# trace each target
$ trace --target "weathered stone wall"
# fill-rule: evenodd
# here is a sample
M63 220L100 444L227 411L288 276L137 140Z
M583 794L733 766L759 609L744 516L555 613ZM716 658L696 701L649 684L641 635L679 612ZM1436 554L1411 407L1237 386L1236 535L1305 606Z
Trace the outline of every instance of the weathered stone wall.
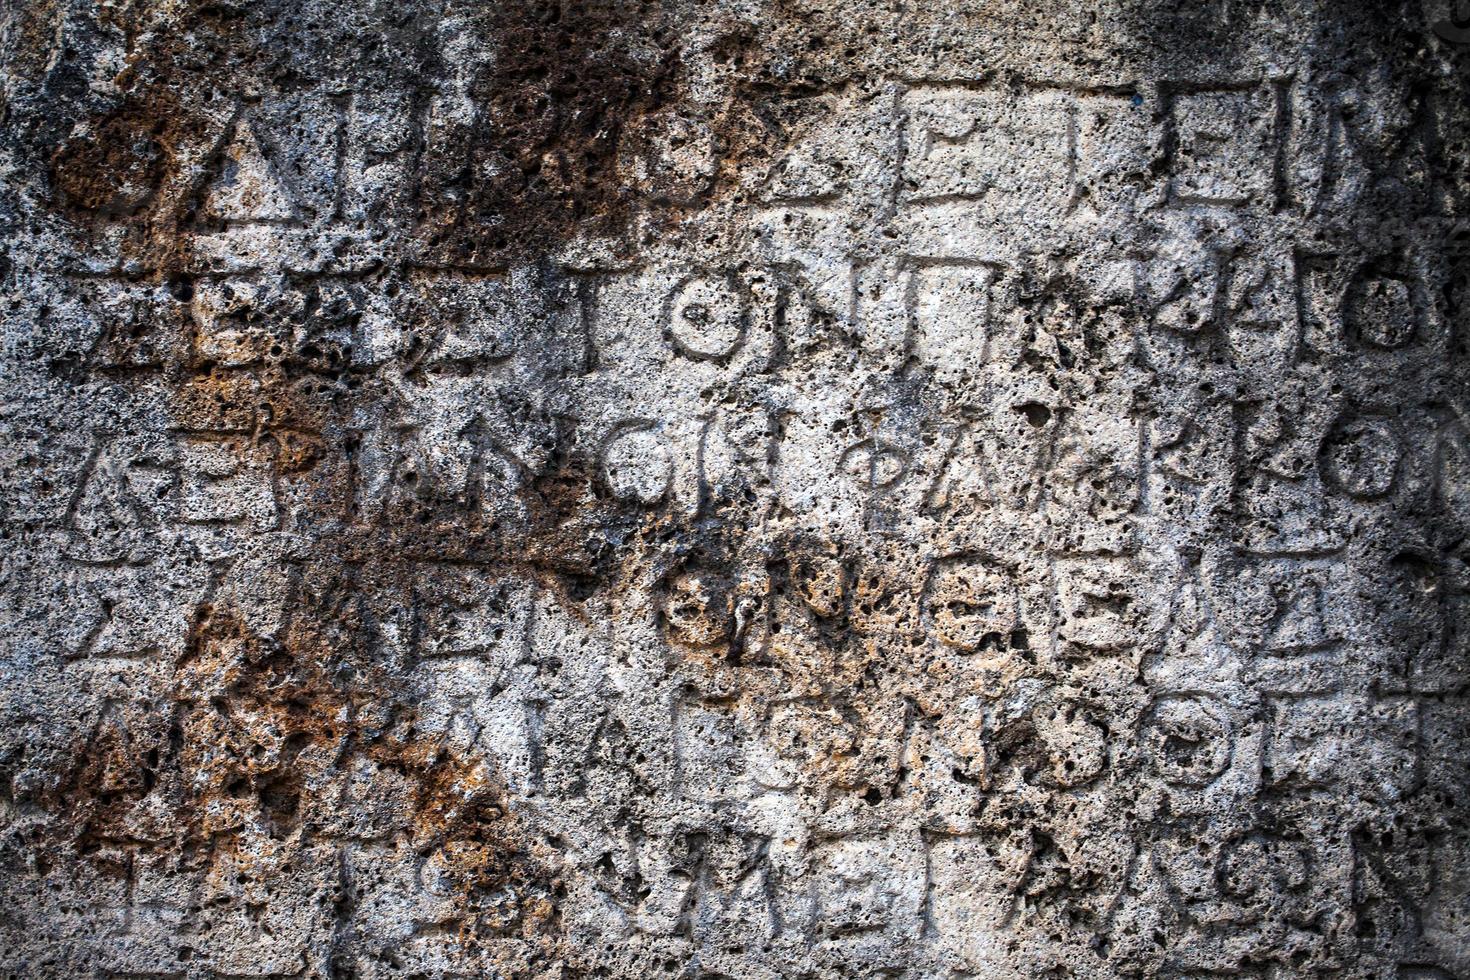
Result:
M668 0L301 0L35 0L0 10L4 532L0 556L0 976L19 978L705 978L1314 977L1431 980L1470 976L1470 342L1467 228L1470 31L1447 5L1343 0L1057 3L1020 0Z

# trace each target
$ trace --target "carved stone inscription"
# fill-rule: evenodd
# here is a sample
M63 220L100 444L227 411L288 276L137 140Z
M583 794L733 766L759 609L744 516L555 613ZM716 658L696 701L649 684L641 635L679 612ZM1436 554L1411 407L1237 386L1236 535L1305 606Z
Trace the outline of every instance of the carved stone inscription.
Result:
M183 3L22 4L0 16L3 544L0 571L0 976L23 978L903 978L1114 977L1438 980L1470 976L1470 185L1470 53L1448 9L1368 3L717 3Z

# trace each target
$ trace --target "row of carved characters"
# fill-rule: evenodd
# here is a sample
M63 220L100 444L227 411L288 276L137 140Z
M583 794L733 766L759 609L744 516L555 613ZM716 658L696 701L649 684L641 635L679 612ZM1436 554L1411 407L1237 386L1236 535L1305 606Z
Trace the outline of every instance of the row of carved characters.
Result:
M1189 688L1210 704L1224 697L1270 705L1281 731L1304 730L1341 742L1342 751L1284 749L1253 754L1265 769L1308 786L1357 779L1353 743L1380 727L1412 740L1419 723L1463 695L1467 601L1463 582L1446 577L1429 601L1422 596L1422 567L1400 584L1398 625L1413 629L1401 642L1363 630L1367 615L1347 567L1335 562L1239 561L1180 576L1169 600L1157 601L1159 571L1122 559L1070 559L1022 570L980 555L952 556L924 566L909 593L892 573L853 566L826 548L790 547L785 565L733 581L730 571L681 567L615 602L616 635L640 650L639 664L717 702L743 698L785 705L769 721L772 744L788 744L792 762L819 767L823 783L901 785L900 761L875 738L898 730L928 733L960 758L936 773L964 772L963 785L991 786L989 719L1014 709L1029 719L1056 700L1049 678L1063 677L1131 700L1139 675L1154 689ZM419 676L443 696L436 703L469 709L472 720L444 718L444 729L469 739L494 717L506 780L515 787L540 785L546 766L526 733L546 727L543 707L571 688L596 693L600 674L574 640L588 630L571 623L554 595L500 570L428 562L376 569L392 581L374 587L368 575L329 603L301 566L246 560L214 571L89 568L64 585L79 610L65 636L71 658L118 666L122 660L177 664L202 614L238 608L243 628L274 643L289 643L305 601L350 611L355 628L342 649ZM1071 745L1080 754L1054 773L1057 786L1090 782L1108 761L1101 704L1081 699ZM1372 792L1410 792L1422 771L1380 760L1369 767L1381 777ZM787 768L767 759L749 770L768 782ZM790 740L801 733L826 732L846 747ZM719 728L719 710L694 706L684 719L705 717ZM710 785L735 793L743 783L721 776ZM864 704L862 725L837 709ZM1246 596L1240 604L1215 601L1221 590ZM1220 774L1206 751L1206 783ZM1222 732L1246 726L1244 717L1220 724ZM903 649L901 664L883 653Z
M1347 739L1359 718L1322 716L1323 705L1307 706L1289 724L1276 709L1265 726L1207 695L1160 695L1139 717L1135 745L1114 718L1087 712L1086 705L1040 691L985 733L1004 760L996 772L953 779L960 787L1033 770L1031 776L994 787L999 793L988 807L926 807L919 831L880 797L859 808L868 819L793 823L781 806L750 810L737 833L714 815L659 820L637 832L604 823L599 811L543 816L553 828L563 823L576 867L562 913L610 911L632 931L698 939L720 928L774 941L787 934L845 945L923 937L965 945L975 926L1072 925L1107 934L1126 951L1142 920L1170 935L1190 934L1200 941L1189 956L1226 957L1234 940L1267 942L1286 925L1269 917L1288 914L1301 943L1342 942L1338 955L1394 938L1410 940L1429 964L1462 949L1463 919L1455 914L1456 847L1443 820L1402 819L1412 799L1390 799L1400 819L1355 816L1307 839L1291 829L1285 804L1221 811L1221 796L1238 798L1252 786L1340 791L1337 773L1295 785L1272 769L1294 754L1310 758L1306 740L1341 742L1335 763L1373 769L1393 741L1372 731ZM319 827L322 848L341 841L371 857L383 880L402 901L397 912L427 919L448 914L466 841L451 838L408 847L394 836L391 775L367 768L335 777L347 797L322 797L370 811L365 821ZM674 789L700 800L734 799L721 770L752 797L783 800L790 787L769 784L756 760L731 768L735 747L730 716L687 706L672 713L669 737L683 746ZM1428 740L1439 739L1431 792L1450 801L1465 773L1454 706L1440 703L1438 715L1422 723ZM168 926L176 897L133 886L128 897L138 907L123 920L134 929ZM1315 915L1291 916L1300 902L1354 895L1354 929L1322 928ZM115 709L104 713L92 738L102 755L127 756L136 737ZM1121 755L1135 755L1143 785L1128 799L1097 775L1118 763ZM262 875L233 873L227 849L203 886L232 893L249 890ZM591 792L609 787L596 773L632 762L626 744L611 755L589 753ZM137 860L138 838L106 844L111 860ZM916 765L936 747L919 735L904 747ZM903 791L937 793L924 772ZM504 917L515 926L517 894L507 894ZM1164 955L1145 941L1126 955ZM304 925L281 921L277 933L287 938ZM1248 772L1264 760L1264 783Z
M225 430L172 432L151 436L97 435L93 446L82 464L65 514L66 537L61 554L83 564L131 564L147 562L170 549L169 531L211 546L279 529L282 523L281 482L319 451L319 441L310 435L285 431L258 437L251 433Z
M1003 702L972 696L944 705L931 696L926 707L904 699L863 696L837 708L807 701L774 706L766 723L747 732L738 715L716 708L688 705L676 713L676 737L688 737L677 778L681 796L704 804L731 805L770 793L798 793L833 815L886 822L914 812L953 828L970 828L1001 799L1045 801L1065 811L1126 802L1155 818L1238 807L1254 798L1295 794L1323 805L1438 806L1453 795L1466 767L1455 755L1465 744L1453 718L1464 701L1266 696L1250 711L1208 694L1168 694L1119 702L1032 680L1014 684ZM1121 780L1136 778L1144 782L1119 790ZM891 745L894 731L902 732L901 747Z
M523 527L540 491L531 485L570 458L587 461L585 479L572 470L574 503L610 502L630 513L664 510L691 518L710 515L748 489L799 514L825 513L834 526L856 521L878 530L908 513L973 515L993 507L1014 514L1037 513L1051 526L1045 538L1060 550L1128 550L1139 493L1140 420L1089 407L1066 411L1030 401L937 432L887 433L878 418L832 414L833 405L811 406L822 415L779 417L759 408L709 411L687 418L648 403L649 416L597 426L540 412L508 391L482 401L472 419L461 418L457 407L406 389L398 414L356 435L350 478L333 501L289 496L306 471L340 468L318 434L284 429L173 432L153 438L99 436L79 475L65 521L68 554L82 561L138 559L163 543L158 531L194 527L246 535L294 525L294 509L308 506L330 518L352 517L371 523L411 510L434 526L471 528L502 519L508 529ZM1024 457L1006 458L1000 448L1011 443L1030 447Z
M1230 834L1201 852L1184 834L1163 832L1127 856L1127 882L1089 877L1075 847L1043 837L1019 838L997 853L992 838L934 831L900 832L812 842L797 855L782 853L781 842L720 826L648 834L605 853L565 903L574 923L596 937L592 915L612 913L625 931L610 960L700 951L701 961L729 976L765 976L775 964L817 961L839 966L855 953L893 966L895 976L949 976L1018 968L988 937L998 929L1048 925L1055 941L1081 928L1102 934L1098 962L1138 969L1168 969L1180 976L1281 976L1281 970L1378 964L1416 980L1444 980L1464 969L1453 889L1458 839L1441 833L1417 834L1402 843L1418 859L1401 862L1367 829L1328 841L1271 824ZM397 846L320 847L323 888L339 868L383 898L353 912L361 976L388 976L387 951L396 967L449 978L466 977L465 947L453 939L457 910L438 882L438 855L422 856ZM269 920L270 932L240 927L204 940L203 952L218 965L207 977L307 976L312 942L331 926L320 908L293 922L277 910L287 903L278 899L254 907ZM180 977L146 952L153 944L126 940L168 936L186 914L167 875L143 869L118 912L125 926L107 942L109 965L131 977ZM223 940L254 936L251 964L237 959ZM524 953L517 941L502 938L481 944L480 951ZM1064 953L1032 939L1032 964ZM1347 911L1335 899L1342 893L1356 896Z
M859 525L873 531L897 533L922 518L970 519L947 529L956 535L996 533L983 514L1039 515L1047 548L1074 553L1129 551L1135 546L1133 523L1140 514L1164 514L1184 526L1202 522L1223 502L1240 521L1238 544L1259 553L1332 552L1344 546L1360 513L1381 513L1390 503L1406 513L1437 513L1457 523L1465 521L1467 452L1464 424L1448 407L1430 405L1406 413L1301 397L1299 387L1228 406L1212 406L1206 394L1190 392L1166 404L1108 396L1069 405L1035 385L952 421L935 421L899 402L854 413L840 390L772 411L760 408L705 411L681 422L683 401L674 389L647 416L615 424L604 436L573 428L573 445L592 456L603 493L625 504L704 514L723 487L747 485L793 514L817 516L832 526ZM449 470L442 486L458 493L458 470ZM581 397L590 405L605 394L589 386Z
M460 376L481 373L535 352L548 360L548 372L566 371L582 365L578 336L559 337L558 327L575 327L575 282L547 288L533 269L501 274L472 274L409 268L379 276L251 276L191 277L162 285L111 278L77 278L66 283L46 325L57 332L49 341L58 360L73 360L88 372L229 371L282 365L305 375L371 371L390 365L405 374Z
M1271 823L1226 834L1201 852L1186 830L1160 830L1130 853L1108 854L1102 841L1056 840L1046 835L893 831L803 842L803 846L718 825L657 829L626 841L608 840L609 849L573 881L572 895L563 903L573 929L610 913L632 943L641 936L662 937L718 956L740 976L760 962L777 963L804 944L806 956L903 953L975 969L1008 965L984 939L997 928L1091 929L1104 935L1107 960L1214 975L1251 963L1351 965L1359 958L1402 956L1434 977L1462 967L1463 928L1450 892L1460 861L1451 851L1462 842L1440 831L1412 835L1405 846L1419 859L1400 868L1367 831L1320 840ZM438 854L419 858L398 848L368 845L345 849L353 873L384 885L394 901L373 904L384 920L360 923L373 945L388 942L394 925L414 924L413 938L398 948L405 961L422 966L453 964L458 947L432 926L451 919L455 908L438 883ZM1353 893L1363 896L1344 911L1337 896Z
M424 714L403 714L346 693L310 689L310 663L281 664L289 653L260 664L228 646L204 651L182 671L178 684L197 683L196 689L172 700L141 701L136 695L106 700L80 723L69 720L52 733L86 738L86 753L65 790L78 800L68 815L105 870L115 870L133 846L144 852L168 851L173 842L201 836L281 854L300 843L302 830L328 840L404 841L422 849L453 834L499 829L475 825L480 809L501 808L505 791L500 764L511 774L514 749L493 739L504 721L492 712L453 707L443 717L430 705ZM17 798L25 811L11 827L12 831L50 819L31 803L45 796L45 778L23 770ZM465 734L447 723L473 720L485 735L478 748L495 747L481 756L458 755ZM433 793L455 796L474 819L456 823ZM233 846L185 855L202 866L239 852ZM239 674L253 668L286 695L278 697ZM516 794L535 793L536 783L511 787ZM481 692L479 709L493 700L493 693Z
M1061 691L1035 686L1013 705L976 715L988 722L977 741L1000 754L980 765L942 756L949 738L963 738L964 732L929 733L916 724L910 754L918 756L906 793L931 792L946 779L965 792L981 784L1025 795L1027 785L1074 792L1096 784L1099 776L1119 765L1118 748L1138 754L1160 789L1146 805L1176 817L1213 812L1209 794L1238 793L1242 781L1258 778L1273 787L1340 794L1347 778L1379 786L1398 785L1406 764L1391 757L1409 750L1403 736L1417 731L1414 717L1394 714L1394 706L1333 697L1273 699L1264 736L1255 713L1244 713L1218 698L1189 692L1157 697L1139 717L1138 749L1127 750L1128 736L1115 713ZM735 784L753 792L782 792L769 778L784 771L779 759L741 760L740 746L752 741L733 737L730 716L697 704L669 707L668 737L684 746L669 772L679 793L715 800ZM478 725L489 733L481 745L497 756L508 775L519 770L510 725L519 720L528 734L546 730L544 715L557 713L562 698L539 696L549 702L537 724L515 710L538 699L520 691L506 707L506 721L498 721L502 684L472 676L453 681L479 691L480 703L462 706L452 719L425 718L425 727L449 740L479 741ZM1423 783L1448 803L1464 777L1456 704L1431 698L1412 708L1426 713L1416 726L1432 757ZM1086 865L1087 844L1050 838L1012 841L1035 875L1005 875L1006 882L1029 882L1034 888L1014 888L1032 901L1026 908L1044 907L1062 869ZM824 714L805 722L786 713L800 710L800 704L775 712L767 742L779 749L791 736L842 728L841 718ZM998 832L990 828L968 829L954 821L969 810L936 806L931 815L943 819L946 837ZM362 784L362 801L392 799L387 787ZM921 766L926 744L932 760L963 773L964 779ZM852 751L836 744L809 749L823 761ZM100 728L92 741L103 746L128 738ZM833 935L866 932L860 921L831 928ZM1003 838L1019 822L998 813ZM338 831L349 835L382 833L367 825ZM883 815L883 791L864 804ZM607 788L595 777L583 777L591 794ZM558 731L553 721L550 732L578 741L575 731ZM1095 834L1091 840L1127 839L1127 835ZM474 632L493 636L493 630L477 622ZM655 927L660 920L657 903L649 913ZM506 607L508 594L501 588L497 602ZM565 625L549 630L551 637L566 633ZM440 568L433 582L453 577ZM562 774L571 767L558 764L551 769ZM520 655L506 653L507 664Z
M1450 268L1432 252L1410 249L1318 251L1289 247L1272 250L1250 250L1228 235L1192 229L1145 261L1143 293L1151 298L1148 308L1151 326L1164 329L1164 336L1208 338L1236 364L1257 369L1268 375L1301 363L1340 365L1351 373L1431 367L1450 350L1452 329L1445 297L1451 289Z
M484 842L458 839L437 843L403 839L346 844L330 835L287 848L251 840L252 848L215 847L204 867L131 841L107 846L97 856L121 873L97 874L84 863L57 863L50 874L72 873L85 883L91 907L85 915L38 900L33 909L55 917L42 928L61 922L90 923L89 942L68 948L90 975L125 980L239 980L319 977L344 967L346 958L337 941L347 928L360 936L364 968L377 969L393 963L445 970L432 975L467 978L487 974L453 972L475 966L473 955L500 952L513 962L524 958L535 944L520 945L557 914L548 903L551 890L520 882L469 904L464 897L492 856ZM461 930L473 931L479 941L473 945L460 942ZM76 885L49 882L57 892Z
M411 512L428 528L471 529L498 522L509 533L528 533L550 477L571 480L563 507L611 506L626 520L648 511L692 519L717 515L733 502L878 533L939 535L999 548L1018 531L1058 554L1119 553L1135 550L1140 517L1166 516L1174 528L1207 543L1222 507L1238 522L1236 544L1259 554L1331 553L1345 547L1364 515L1430 516L1448 529L1470 520L1470 448L1464 423L1448 407L1431 405L1408 411L1377 410L1336 399L1307 399L1298 388L1228 407L1190 389L1162 406L1108 398L1067 406L1042 387L951 422L929 420L898 405L853 414L844 393L779 409L706 406L674 389L640 406L648 415L595 424L631 404L618 389L563 386L587 420L570 419L509 389L480 390L475 415L407 383L368 429L353 432L351 416L343 421L353 452L342 457L324 434L271 424L247 398L233 400L237 425L139 436L97 435L79 469L63 522L65 555L83 562L142 561L166 546L171 531L221 548L308 518L373 525Z
M1453 172L1444 160L1437 131L1448 124L1431 96L1420 93L1354 92L1351 85L1281 78L1222 84L1162 83L1090 86L965 81L894 86L889 100L856 95L813 97L825 110L767 178L765 206L752 221L758 236L789 261L855 251L862 237L880 224L899 249L918 255L989 257L1091 243L1099 225L1135 226L1141 213L1156 222L1261 221L1278 230L1308 225L1360 230L1386 213L1427 216L1449 214ZM871 142L851 136L885 130L895 135L878 157L898 162L877 181Z
M1094 928L1106 935L1098 957L1114 964L1173 969L1181 976L1260 975L1258 968L1351 965L1377 954L1387 963L1401 961L1400 975L1426 979L1454 976L1464 966L1452 896L1457 839L1441 833L1415 834L1403 844L1421 859L1400 864L1367 829L1328 841L1269 824L1232 833L1201 852L1183 833L1161 832L1125 859L1128 881L1090 879L1073 842L1018 837L997 853L992 838L932 831L890 833L811 842L796 855L769 838L724 827L676 828L631 840L609 851L586 873L597 892L576 889L567 910L612 912L636 947L638 934L675 940L737 976L779 962L803 945L802 958L862 951L885 961L901 950L908 968L1015 969L986 938L997 929L1049 922L1054 929ZM352 846L322 867L345 867L355 881L371 881L391 896L353 918L367 947L361 965L372 970L378 952L392 946L401 965L459 977L464 952L443 926L454 923L454 906L436 885L436 860L389 846ZM174 898L161 891L150 901L146 872L123 909L130 936L162 931L184 914ZM252 965L288 966L306 961L310 928L277 920L275 941L254 947L270 959ZM1349 910L1341 910L1336 895L1357 895ZM1085 920L1066 925L1064 907Z
M1214 348L1254 375L1269 376L1302 364L1340 364L1354 373L1440 369L1450 346L1451 270L1425 250L1309 252L1284 246L1274 252L1250 247L1226 233L1191 226L1162 231L1162 238L1132 249L1073 257L1027 253L1008 260L904 257L855 263L838 254L727 269L649 267L628 273L576 274L519 269L496 275L409 269L368 276L209 276L158 286L108 278L68 280L47 318L46 356L88 372L245 369L279 364L304 373L372 372L387 368L429 381L523 373L626 375L651 369L678 369L693 386L802 367L826 351L855 349L868 367L925 376L937 383L936 395L962 406L985 396L987 385L1032 371L1078 386L1135 362L1168 372L1177 357L1191 363Z
M1115 556L1037 557L1018 563L971 552L916 563L912 574L886 568L886 552L862 559L818 538L759 543L718 565L697 557L681 558L653 579L643 575L626 583L657 598L644 608L628 600L622 610L657 621L675 647L722 650L753 631L762 641L747 652L795 663L830 644L833 625L861 634L897 634L904 642L921 637L964 654L1035 660L1034 645L1053 633L1078 655L1130 651L1132 656L1155 650L1166 637L1172 656L1208 657L1211 644L1230 643L1288 659L1337 648L1356 612L1338 561L1244 559L1211 567L1208 590L1246 587L1246 601L1222 605L1226 625L1216 625L1205 587L1136 559ZM363 636L389 630L380 640L405 657L469 656L525 646L526 590L504 569L444 566L427 557L398 556L393 563L424 569L397 599L405 604L391 619L366 623ZM82 593L117 593L91 626L105 626L104 635L184 633L189 598L246 568L265 596L272 581L287 595L289 582L246 561L210 565L182 562L80 564L72 577ZM1432 597L1397 609L1399 621L1430 653L1429 630L1459 637L1458 619L1464 587L1450 562L1442 572L1422 557L1399 577L1407 599L1427 578L1435 583ZM1159 579L1177 579L1188 616L1181 616L1157 596ZM94 655L135 656L127 642L85 643ZM127 614L133 604L167 616L168 624ZM812 666L814 677L841 677L839 665ZM765 636L768 616L783 620L779 635ZM175 601L165 604L151 601L166 591Z
M414 203L441 199L429 184L470 164L488 173L490 148L477 133L476 117L482 112L472 92L457 90L434 93L404 90L329 94L297 90L223 99L211 106L199 129L170 149L182 165L161 167L161 147L147 139L140 179L120 186L111 200L69 202L90 207L109 219L122 220L149 209L163 208L179 215L187 229L204 235L251 228L359 230L396 226L406 231L418 231ZM623 152L616 164L621 180L637 188L645 199L684 205L710 189L717 159L708 122L669 111L644 119L638 139L622 140Z
M1133 894L1146 893L1141 881L1131 880L1140 862L1154 860L1147 840L1133 857L1108 851L1113 841L1131 849L1137 836L1107 823L1122 821L1136 830L1139 819L1165 827L1191 820L1197 823L1219 811L1218 799L1210 799L1231 778L1236 757L1231 732L1222 725L1223 705L1195 694L1160 698L1145 715L1146 752L1153 760L1148 791L1132 803L1107 797L1106 789L1087 804L1058 803L1054 796L1038 795L1045 786L1087 785L1096 775L1077 764L1097 757L1092 741L1079 734L1097 725L1074 704L1044 701L1029 717L1023 709L1000 736L1016 741L1017 729L1046 729L1045 749L1039 752L1044 770L1049 755L1052 768L1037 781L1038 789L1028 795L1025 786L1014 785L1006 803L994 802L983 818L952 823L942 807L930 805L925 818L937 821L927 833L936 839L963 839L990 856L971 875L987 871L991 901L981 904L997 917L990 925L1013 925L1017 917L1047 920L1057 925L1091 903L1094 913L1106 912L1111 901L1121 901L1125 882ZM732 782L751 785L758 799L786 793L796 784L770 786L766 772L782 773L759 758L743 766L734 760L751 739L732 736L730 715L700 708L678 729L688 736L681 772L683 783L698 790L697 799L718 805L734 803L734 797L722 789ZM807 922L823 939L862 943L862 934L878 932L873 938L888 944L908 936L901 903L894 908L894 887L904 878L889 871L884 875L857 873L842 882L844 894L832 896L841 912L836 921L805 919L788 906L760 917L759 923L777 923L767 938L778 938L784 926ZM653 886L642 890L631 884L618 891L620 907L643 914L632 920L644 929L669 930L672 923L684 923L671 910L688 907L676 901L688 883L687 876L675 874L675 896L638 905L635 899L650 892L662 896L664 888L654 874L668 872L667 864L657 860L650 871L648 848L631 848L600 863L608 872L621 871L625 880ZM891 854L894 833L886 828L903 821L882 802L885 795L871 790L865 796L874 817L855 830L811 829L814 836L850 841L853 836L883 842L873 845ZM1226 843L1218 860L1221 866L1257 861L1272 850L1248 830L1237 833L1219 827L1205 837ZM1374 731L1348 752L1338 752L1339 764L1355 763L1369 782L1394 747L1391 734ZM1296 901L1292 895L1279 896L1239 879L1225 893L1225 900L1241 900L1258 907L1263 903ZM800 839L800 832L779 821L772 829L776 841L775 872L781 874L780 850L791 850L792 838ZM1320 732L1304 719L1280 737L1293 751ZM1200 857L1175 851L1173 861L1185 858L1182 867L1165 867L1165 873L1189 876ZM819 718L791 727L814 738L837 718ZM1251 765L1262 742L1258 733L1240 746L1245 768ZM1463 768L1442 773L1435 782L1440 794L1451 793ZM1300 892L1306 885L1300 873L1283 883L1283 892ZM1328 901L1333 882L1323 880L1321 889L1309 889L1319 901ZM1263 942L1266 935L1254 934L1248 926L1262 922L1259 913L1236 922ZM1193 899L1206 902L1202 881L1189 882ZM1229 928L1228 919L1216 928L1199 926L1216 939ZM1023 738L1011 750L1024 757L1032 751ZM742 822L745 831L762 828L761 816ZM1288 776L1276 776L1272 788L1292 787ZM1285 753L1271 740L1267 757L1277 759ZM843 750L840 737L815 749ZM921 925L926 937L938 938L933 922ZM769 879L762 881L761 892L770 896ZM1115 888L1108 894L1109 867ZM1166 879L1173 889L1185 883ZM1153 891L1151 902L1166 897ZM1153 867L1137 874L1160 873ZM1318 790L1328 789L1328 783L1317 783ZM772 813L773 804L757 812ZM934 784L923 788L934 794Z
M57 363L99 372L243 369L282 364L304 373L371 372L386 368L433 383L496 373L524 373L526 361L537 361L546 374L618 372L675 365L703 380L769 371L790 355L805 353L832 339L839 316L815 304L808 286L789 270L779 267L716 271L665 268L624 275L546 274L522 267L503 274L471 274L412 268L377 277L226 276L157 286L107 278L71 280L62 291L67 299L49 314L49 354ZM614 317L596 315L603 308L625 311Z
M901 208L977 203L1011 212L1064 217L1078 210L1093 218L1152 205L1287 208L1315 215L1339 211L1386 192L1432 211L1444 193L1439 131L1442 113L1430 94L1395 90L1389 80L1257 78L1221 83L1169 80L1100 85L972 80L932 83L888 82L889 99L867 94L803 96L792 103L824 109L794 113L816 120L794 133L795 144L760 182L767 201L810 206L870 195L894 199ZM120 219L152 205L178 209L203 233L246 227L415 226L414 201L439 199L423 181L491 165L474 123L481 109L474 91L456 89L426 96L405 91L332 96L295 92L263 95L215 112L195 143L176 149L194 166L173 168L172 186L158 186L166 171L155 165L119 199L100 203L102 213ZM714 188L720 148L709 119L666 113L649 120L650 140L627 140L619 172L648 201L691 203ZM898 168L878 168L874 161L897 159Z
M1127 890L1113 914L1115 954L1140 966L1171 967L1190 977L1237 973L1249 963L1253 970L1238 975L1281 976L1309 969L1385 969L1397 976L1439 980L1460 975L1466 965L1463 900L1453 882L1465 872L1462 841L1454 833L1413 818L1399 820L1397 827L1377 831L1369 823L1331 822L1325 830L1294 830L1306 820L1268 816L1259 830L1200 847L1201 826L1181 826L1158 832L1133 863ZM1176 938L1162 947L1153 941L1159 932Z
M233 276L197 278L160 286L108 278L69 280L61 290L64 300L49 312L48 354L60 365L73 364L89 372L209 371L282 365L303 373L371 372L386 369L431 382L525 371L528 360L550 375L637 368L650 359L714 378L768 370L790 351L800 352L826 341L836 316L814 306L804 284L780 268L706 272L686 269L651 270L631 276L597 276L521 268L503 273L467 273L413 268L378 276ZM601 294L610 286L634 290L635 301L619 321L596 317L595 309L611 305Z
M915 373L954 387L946 396L963 404L969 388L1008 370L1044 373L1078 387L1136 361L1167 373L1212 354L1251 377L1269 378L1302 364L1340 365L1351 372L1440 372L1453 339L1448 300L1457 291L1450 264L1432 250L1394 246L1311 250L1285 243L1263 246L1244 232L1187 221L1163 223L1130 246L1091 247L1075 255L982 248L970 259L951 241L936 249L953 257L918 254L854 262L840 240L807 248L778 240L764 243L758 253L807 286L802 294L850 330L866 364L881 370Z

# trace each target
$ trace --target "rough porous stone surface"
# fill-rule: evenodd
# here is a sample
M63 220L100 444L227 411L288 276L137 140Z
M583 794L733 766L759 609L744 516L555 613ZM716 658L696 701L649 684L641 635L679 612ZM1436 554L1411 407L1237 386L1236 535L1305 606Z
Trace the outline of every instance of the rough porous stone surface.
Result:
M0 319L3 323L0 576L0 975L9 978L914 978L1109 977L1430 980L1470 977L1470 197L1470 25L1447 1L1309 0L1074 4L1023 0L503 0L18 0L0 9Z

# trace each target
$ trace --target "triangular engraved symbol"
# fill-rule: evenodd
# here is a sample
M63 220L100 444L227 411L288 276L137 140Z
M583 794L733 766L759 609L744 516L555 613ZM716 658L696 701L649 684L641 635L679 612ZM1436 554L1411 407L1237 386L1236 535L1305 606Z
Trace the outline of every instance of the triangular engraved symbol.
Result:
M138 543L137 536L148 526L148 517L133 493L121 468L99 446L88 460L68 508L65 525L69 537L68 555L86 560L109 560L127 556Z
M926 493L925 508L931 511L942 511L968 501L988 508L996 502L996 479L990 448L984 434L979 432L973 423L965 423L950 441L947 453L940 461L937 474Z
M250 122L243 117L236 121L222 151L216 174L205 189L203 214L212 221L244 223L279 223L296 221L299 217L290 193L273 166Z
M1164 646L1166 651L1177 656L1199 656L1209 651L1217 641L1214 621L1202 596L1197 581L1192 579L1184 583L1176 597L1173 611Z
M92 771L87 774L93 787L104 794L141 789L138 760L132 735L126 718L116 703L106 704L89 741Z
M1308 584L1289 599L1271 630L1267 643L1267 649L1276 652L1303 652L1322 648L1330 643L1323 620L1321 591L1317 586Z

